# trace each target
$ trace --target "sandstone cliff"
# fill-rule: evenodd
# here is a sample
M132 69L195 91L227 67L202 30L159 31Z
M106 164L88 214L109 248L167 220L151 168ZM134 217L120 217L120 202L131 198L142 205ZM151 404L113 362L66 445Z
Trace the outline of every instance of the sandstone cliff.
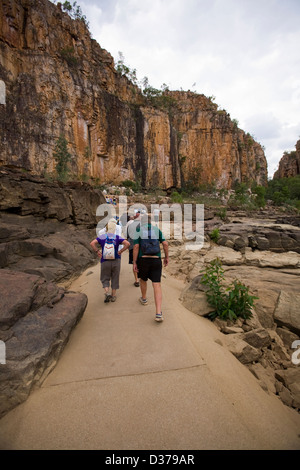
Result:
M300 175L300 140L298 140L296 144L296 150L292 152L287 153L280 159L278 170L274 174L275 179L279 178L290 177Z
M218 111L217 106L204 96L189 92L169 92L175 100L172 109L160 109L147 102L140 89L115 70L113 58L92 39L86 26L80 19L73 20L57 6L46 0L3 0L0 5L0 80L2 93L5 99L0 100L0 163L22 167L39 174L54 171L53 149L59 136L64 135L68 142L69 150L72 156L71 169L75 175L86 175L102 182L119 182L126 179L140 179L144 187L159 187L163 188L180 187L189 180L195 183L214 183L219 187L230 188L235 181L256 181L259 185L267 182L267 165L263 150L250 136L236 126L225 111Z

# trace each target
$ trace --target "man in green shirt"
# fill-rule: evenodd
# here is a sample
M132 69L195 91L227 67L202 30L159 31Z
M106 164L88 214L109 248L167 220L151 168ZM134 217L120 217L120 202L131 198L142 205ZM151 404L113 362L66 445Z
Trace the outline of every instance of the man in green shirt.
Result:
M147 305L147 282L149 278L152 282L156 309L156 321L163 322L162 309L162 294L161 283L162 265L160 243L162 244L165 256L163 262L165 267L169 264L168 248L168 244L161 231L156 226L152 226L149 222L148 214L143 214L141 220L141 225L136 231L136 236L134 240L133 257L133 270L138 273L140 281L141 296L140 301L142 305Z

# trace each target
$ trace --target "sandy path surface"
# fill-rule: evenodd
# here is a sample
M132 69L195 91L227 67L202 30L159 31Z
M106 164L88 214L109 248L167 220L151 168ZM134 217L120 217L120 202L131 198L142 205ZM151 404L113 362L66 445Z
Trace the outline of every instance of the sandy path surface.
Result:
M70 289L86 293L89 300L86 312L74 331L57 365L40 388L32 392L28 400L7 414L0 422L0 449L93 449L130 450L249 449L300 449L300 415L283 405L280 400L265 393L252 375L222 344L223 336L208 319L201 318L184 308L178 299L184 284L167 275L162 279L164 323L156 323L152 286L148 286L148 306L142 306L138 301L140 290L133 286L133 276L126 252L122 260L120 287L116 303L103 304L103 292L99 279L100 265L87 269L72 285Z

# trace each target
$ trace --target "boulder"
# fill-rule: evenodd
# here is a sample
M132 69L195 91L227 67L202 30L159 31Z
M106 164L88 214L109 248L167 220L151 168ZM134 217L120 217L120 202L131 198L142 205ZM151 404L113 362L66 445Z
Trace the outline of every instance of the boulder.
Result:
M284 385L285 389L289 390L289 397L293 402L289 405L295 408L300 408L300 369L295 367L296 368L290 368L283 370L275 370L275 378ZM279 387L279 395L283 394L285 390Z
M220 236L218 244L233 248L243 252L246 246L254 250L263 251L270 251L280 253L290 251L294 251L300 253L300 233L299 226L281 223L276 223L266 215L266 217L253 219L245 217L239 219L234 218L228 223L219 226ZM212 230L212 225L209 230Z
M266 391L271 394L276 394L275 375L275 371L269 368L263 367L262 363L256 362L258 363L250 364L249 363L248 368L252 373L258 380L261 387Z
M49 181L42 177L25 172L21 170L2 167L0 174L0 211L4 211L9 212L23 216L31 215L48 219L54 219L58 221L81 225L91 228L97 224L96 211L98 206L106 202L101 190L95 189L86 183L80 182L72 182L64 184L54 181Z
M286 327L277 327L276 332L277 330L277 333L282 340L284 344L285 347L289 350L293 349L292 348L292 345L294 341L298 341L300 339L299 336L292 332Z
M249 344L245 341L244 341L242 336L238 332L238 334L225 335L225 342L227 347L236 358L243 364L247 364L258 361L262 354L261 350L257 349Z
M207 288L201 282L202 275L197 275L193 280L190 285L185 288L181 294L180 299L184 306L191 311L201 316L206 316L210 313L214 311L214 308L208 304L205 291L206 292Z
M271 336L270 335L266 329L262 328L256 328L258 329L251 330L245 333L244 335L244 339L247 343L256 348L260 348L267 347L271 344L272 340Z
M47 218L55 218L60 221L72 222L72 204L66 192L61 188L57 182L50 182L40 177L31 175L25 172L15 170L5 169L0 172L0 211L10 211L24 216L30 214Z
M71 332L84 313L87 303L87 297L81 293L69 292L51 282L47 281L39 276L2 269L0 280L1 307L0 316L0 339L5 343L5 363L0 365L0 417L27 398L30 392L35 386L40 385L55 365L70 336Z
M294 252L276 253L268 251L253 251L248 248L245 251L245 262L246 264L263 268L267 267L283 269L282 268L300 268L300 254Z
M300 319L299 310L300 298L300 294L293 292L293 293L286 291L282 290L280 294L276 308L274 314L274 318L276 323L281 326L285 326L289 328L293 332L300 336Z
M65 224L55 220L51 221L31 216L22 216L14 214L6 214L2 213L0 219L0 234L3 227L3 234L10 235L11 233L12 239L4 238L2 244L0 238L0 267L5 268L10 268L14 270L39 275L48 280L52 280L59 281L83 270L87 267L95 262L95 256L90 246L90 241L95 237L96 233L95 229L87 229L82 225L79 227L69 224ZM12 230L7 229L11 224ZM20 239L16 236L20 232Z
M240 327L236 326L227 326L227 325L223 327L222 330L223 333L228 334L243 333L244 330Z
M264 328L272 328L274 324L274 313L276 306L278 298L280 294L274 290L269 289L266 287L261 287L259 286L256 291L256 295L258 298L255 302L255 310L257 314L259 320L261 324Z
M245 262L244 261L242 254L238 251L236 251L227 247L214 245L204 256L204 262L207 263L218 257L224 265L229 266L236 266L241 265Z

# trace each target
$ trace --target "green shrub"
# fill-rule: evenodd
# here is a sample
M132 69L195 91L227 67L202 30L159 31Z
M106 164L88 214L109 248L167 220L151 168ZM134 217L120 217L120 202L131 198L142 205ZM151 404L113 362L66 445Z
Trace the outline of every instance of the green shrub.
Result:
M216 228L212 230L209 234L209 236L213 242L218 243L220 236L219 228Z
M56 143L53 155L54 158L57 163L55 168L57 173L58 179L62 181L66 181L68 177L69 173L69 171L68 164L71 159L71 155L68 151L67 145L67 141L63 135L61 135L58 139Z
M63 60L65 60L70 67L76 67L78 64L78 60L75 55L75 51L73 47L67 47L60 50L60 55Z
M212 319L219 317L225 320L235 320L239 317L246 319L250 318L252 314L251 308L253 308L254 300L258 298L249 294L249 287L245 286L242 282L235 280L228 286L224 286L224 271L220 260L216 258L209 263L201 273L203 273L201 283L209 287L206 293L208 303L214 308L214 311L208 315Z
M73 4L72 5L69 1L65 1L62 5L63 10L68 13L71 18L73 19L82 21L86 26L88 28L89 28L89 24L85 15L83 15L81 8L78 4L77 6L77 1L73 2Z
M253 194L252 200L255 206L260 208L261 207L265 207L266 203L265 199L266 189L265 187L258 185L254 184L251 189Z
M135 181L129 180L125 180L120 184L123 186L128 190L130 189L134 192L140 192L141 190L141 183L139 175L137 175L137 180ZM130 194L129 190L128 193L129 194Z
M183 203L183 196L176 191L173 191L171 195L171 201L174 203Z
M273 201L275 205L290 205L299 208L300 202L300 175L295 176L287 178L280 178L274 179L269 181L266 189L266 193L265 197Z
M129 180L125 180L123 181L122 181L121 185L127 188L133 188L135 185L136 184L135 181Z
M227 219L227 212L226 208L220 208L218 212L217 210L216 216L220 217L222 219L220 220L226 221Z

